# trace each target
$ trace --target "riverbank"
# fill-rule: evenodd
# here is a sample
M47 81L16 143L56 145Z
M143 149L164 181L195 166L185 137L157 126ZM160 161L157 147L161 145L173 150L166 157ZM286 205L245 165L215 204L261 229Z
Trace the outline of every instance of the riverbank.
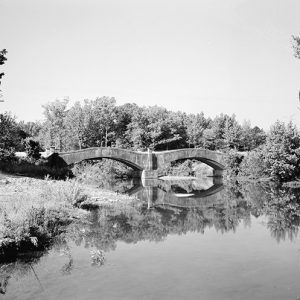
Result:
M223 180L225 184L230 184L233 182L238 182L244 184L264 184L262 183L276 184L277 186L281 186L289 188L300 188L300 180L298 177L296 180L292 180L285 182L281 182L272 177L264 177L254 178L250 176L241 176L237 175L239 176L225 176Z
M0 181L0 262L3 257L12 259L18 255L18 253L45 249L50 244L52 239L64 232L67 226L73 222L84 220L89 211L82 209L93 208L105 204L116 205L122 203L122 205L128 205L133 202L136 198L119 194L109 191L98 189L81 184L75 180L57 181L47 179L43 180L24 177L20 177L6 176L2 174Z

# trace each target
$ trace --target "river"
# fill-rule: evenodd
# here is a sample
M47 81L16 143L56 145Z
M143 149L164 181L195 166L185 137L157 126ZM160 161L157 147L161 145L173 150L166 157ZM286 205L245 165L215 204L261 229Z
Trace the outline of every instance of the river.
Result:
M273 185L235 184L225 186L219 181L210 179L186 180L170 178L166 180L160 180L141 183L135 180L112 185L114 190L135 195L141 200L137 205L112 208L107 206L91 212L88 222L72 225L64 236L57 240L49 250L20 258L17 262L0 264L0 281L2 293L0 299L171 299L291 299L295 300L300 298L300 246L298 234L300 223L300 194L298 189L279 188Z

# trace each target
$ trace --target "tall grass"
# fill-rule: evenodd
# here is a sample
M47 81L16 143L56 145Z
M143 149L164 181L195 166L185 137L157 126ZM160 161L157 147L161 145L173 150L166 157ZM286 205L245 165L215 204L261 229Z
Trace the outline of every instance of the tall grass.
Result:
M71 180L61 181L43 180L33 180L23 186L13 186L18 192L13 195L13 198L8 196L0 199L0 256L11 254L18 250L31 250L35 248L43 248L50 239L63 231L63 226L69 224L74 218L78 218L83 212L75 207L76 204L84 200L86 196L77 181Z

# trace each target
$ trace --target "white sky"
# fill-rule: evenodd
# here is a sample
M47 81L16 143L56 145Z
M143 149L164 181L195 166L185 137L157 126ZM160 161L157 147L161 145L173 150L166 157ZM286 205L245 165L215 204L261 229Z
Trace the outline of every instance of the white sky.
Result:
M300 125L298 94L300 87L300 60L294 59L291 44L291 35L300 34L300 1L296 0L81 0L0 0L0 49L7 48L9 61L1 68L6 74L1 81L5 102L0 104L0 111L12 111L19 119L32 120L42 119L42 104L69 96L71 102L104 95L116 97L118 105L131 101L140 105L159 105L175 111L180 110L194 113L203 111L205 115L213 117L221 113L236 114L239 121L249 119L252 124L267 128L277 119L285 121L292 120Z

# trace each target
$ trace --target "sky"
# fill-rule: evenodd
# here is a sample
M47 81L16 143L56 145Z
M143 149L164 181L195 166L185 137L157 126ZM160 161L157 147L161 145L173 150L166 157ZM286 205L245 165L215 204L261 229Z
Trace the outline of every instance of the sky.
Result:
M235 114L239 121L250 120L252 124L268 129L276 120L293 121L300 127L300 106L298 95L300 88L300 61L293 56L292 35L300 35L300 1L294 0L110 0L0 0L0 49L8 49L7 62L0 68L0 72L5 72L1 86L4 102L0 102L0 112L11 111L19 120L32 121L43 119L43 104L58 99L70 98L70 106L76 101L104 96L116 97L118 105L129 102L147 106L158 105L174 111L183 111L189 113L204 112L205 116L212 118L221 113Z

